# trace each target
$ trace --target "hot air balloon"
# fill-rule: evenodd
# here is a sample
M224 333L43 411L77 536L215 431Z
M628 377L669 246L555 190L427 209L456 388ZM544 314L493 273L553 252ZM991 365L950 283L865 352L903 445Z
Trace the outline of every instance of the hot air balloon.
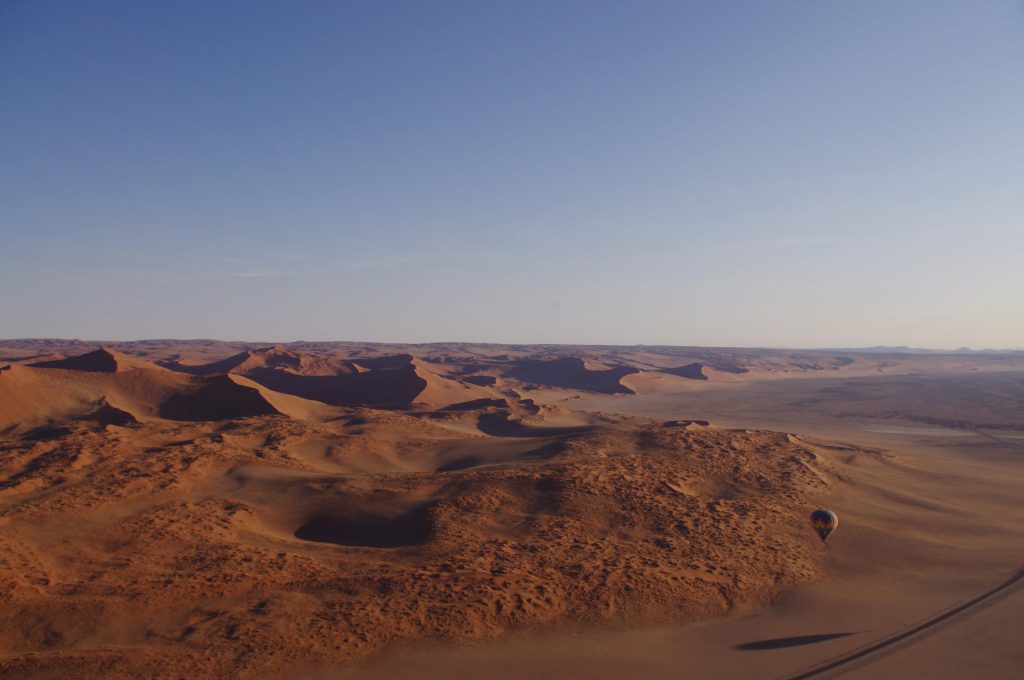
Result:
M810 518L814 529L818 534L823 542L826 540L831 533L838 525L838 519L835 513L824 509L818 509L813 512Z

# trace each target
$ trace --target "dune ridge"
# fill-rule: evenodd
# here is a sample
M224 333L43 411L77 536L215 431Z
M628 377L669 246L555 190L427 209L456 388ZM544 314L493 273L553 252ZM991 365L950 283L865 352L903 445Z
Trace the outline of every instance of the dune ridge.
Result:
M500 397L498 392L451 375L441 367L408 354L368 357L356 361L292 352L278 345L268 348L247 351L217 362L201 365L185 365L175 362L165 364L170 368L198 375L229 373L242 376L270 390L336 406L364 406L380 408L405 408L409 407L442 408L453 403Z
M633 390L620 383L623 377L640 372L636 367L620 365L605 366L583 358L573 356L547 359L528 359L512 363L513 367L505 371L504 375L524 382L553 387L576 389L613 394L634 394Z
M65 420L94 420L101 424L135 422L153 419L186 420L224 420L242 417L282 413L273 403L283 404L290 413L313 413L317 408L298 409L295 398L273 396L267 389L244 384L225 375L192 376L174 372L148 362L105 349L100 349L86 354L66 359L6 367L0 374L0 433L17 434L51 426Z
M158 366L104 346L91 352L66 358L32 363L27 365L34 368L46 368L105 373L120 373L136 369L159 370Z

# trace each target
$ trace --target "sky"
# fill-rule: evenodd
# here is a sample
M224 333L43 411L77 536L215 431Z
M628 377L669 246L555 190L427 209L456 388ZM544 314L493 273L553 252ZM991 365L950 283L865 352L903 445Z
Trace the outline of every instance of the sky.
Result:
M346 2L0 0L0 338L331 340L829 347L888 346L1024 348L1024 4L1016 0L661 2L654 1Z

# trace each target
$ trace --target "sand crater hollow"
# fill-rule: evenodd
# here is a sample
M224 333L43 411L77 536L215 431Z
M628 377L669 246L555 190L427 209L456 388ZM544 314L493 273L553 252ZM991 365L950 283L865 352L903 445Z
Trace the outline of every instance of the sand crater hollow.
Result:
M300 540L354 547L387 548L396 548L422 545L431 538L432 527L429 512L430 506L425 504L410 509L400 515L380 515L365 513L355 515L329 512L321 512L311 517L295 530L294 536Z

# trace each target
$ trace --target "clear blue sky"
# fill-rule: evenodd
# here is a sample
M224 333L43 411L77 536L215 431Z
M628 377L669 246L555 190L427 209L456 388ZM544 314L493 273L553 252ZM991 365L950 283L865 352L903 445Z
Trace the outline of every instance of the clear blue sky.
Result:
M1024 7L1019 1L752 2L186 2L1 1L0 18L0 337L316 339L814 346L897 344L936 347L1024 347Z

